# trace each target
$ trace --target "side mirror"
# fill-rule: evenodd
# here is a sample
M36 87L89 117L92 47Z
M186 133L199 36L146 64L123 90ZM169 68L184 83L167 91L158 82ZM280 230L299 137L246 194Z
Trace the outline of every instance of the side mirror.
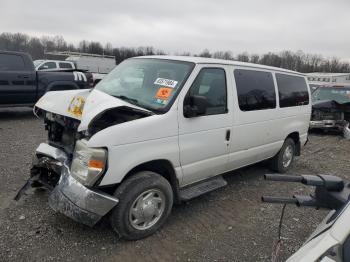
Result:
M206 113L208 102L207 103L207 98L203 96L199 96L195 95L196 96L190 96L186 98L185 97L184 110L184 116L187 118L189 118L203 115Z

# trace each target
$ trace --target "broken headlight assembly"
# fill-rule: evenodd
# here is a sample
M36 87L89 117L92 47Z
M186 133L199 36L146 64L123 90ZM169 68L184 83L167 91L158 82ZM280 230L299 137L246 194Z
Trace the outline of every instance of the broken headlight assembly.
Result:
M107 150L102 148L91 148L86 145L86 140L77 140L76 144L71 165L71 175L78 181L84 185L88 186L92 186L101 176L104 172L106 168L107 158Z

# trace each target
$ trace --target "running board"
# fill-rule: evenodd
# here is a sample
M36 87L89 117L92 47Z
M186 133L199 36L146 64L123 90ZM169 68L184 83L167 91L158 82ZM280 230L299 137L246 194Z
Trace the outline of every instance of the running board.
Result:
M182 201L186 201L199 196L206 193L210 192L227 185L227 181L221 176L217 176L213 178L212 178L196 183L192 185L187 186L180 190L179 194L180 198Z

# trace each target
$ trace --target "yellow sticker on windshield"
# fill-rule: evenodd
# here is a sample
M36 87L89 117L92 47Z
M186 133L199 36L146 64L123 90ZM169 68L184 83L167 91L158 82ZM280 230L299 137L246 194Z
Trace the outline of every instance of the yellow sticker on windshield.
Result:
M160 88L159 88L158 92L157 92L155 97L158 99L160 99L165 100L169 98L171 94L173 89L172 88L162 87Z

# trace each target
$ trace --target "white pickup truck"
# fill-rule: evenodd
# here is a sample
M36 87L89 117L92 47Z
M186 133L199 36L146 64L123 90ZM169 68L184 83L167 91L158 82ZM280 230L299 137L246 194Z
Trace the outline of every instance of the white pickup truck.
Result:
M35 69L38 71L63 71L78 70L85 71L91 73L93 77L94 85L95 85L116 66L115 58L111 56L104 56L89 54L78 54L76 55L72 55L65 59L64 61L60 60L35 60L34 63Z

